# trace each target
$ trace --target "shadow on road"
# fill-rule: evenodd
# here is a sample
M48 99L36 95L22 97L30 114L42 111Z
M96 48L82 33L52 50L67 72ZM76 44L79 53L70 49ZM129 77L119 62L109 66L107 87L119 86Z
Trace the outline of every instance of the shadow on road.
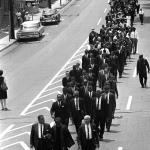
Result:
M120 124L113 124L110 126L116 127L120 126Z
M107 139L103 139L102 143L103 142L110 143L110 142L114 142L116 140Z

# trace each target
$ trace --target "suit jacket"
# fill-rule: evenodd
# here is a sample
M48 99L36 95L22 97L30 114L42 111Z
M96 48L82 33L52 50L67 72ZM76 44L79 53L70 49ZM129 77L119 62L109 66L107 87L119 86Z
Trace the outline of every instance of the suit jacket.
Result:
M82 68L86 70L88 70L90 62L89 58L84 55L82 57Z
M75 105L74 99L76 98L72 98L71 101L71 107L70 105L71 113L72 117L75 118L77 117L78 118L81 120L80 118L83 118L85 110L84 102L82 98L79 97L79 107L80 111L78 111Z
M63 77L62 81L62 85L65 87L67 87L69 82L71 82L71 78L67 79L66 77Z
M82 124L81 125L78 132L78 142L80 146L81 144L82 149L85 150L86 142L87 141L86 137L85 124L84 123ZM95 125L91 124L92 136L92 141L93 147L96 147L96 144L99 144L98 135L96 131Z
M93 115L93 100L95 96L95 93L96 92L92 91L92 95L90 98L89 93L89 92L86 93L84 99L85 104L86 114L87 114L91 116L92 119Z
M107 118L111 118L112 117L112 113L115 106L115 94L114 94L111 92L109 92L109 99L108 101L107 94L106 93L102 94L102 100L103 98L106 103L106 108L105 113Z
M39 137L38 132L38 123L34 124L33 124L31 129L30 140L30 145L33 146L34 146L35 150L38 148ZM43 135L51 134L51 128L49 124L45 123L44 124ZM45 143L43 144L46 144L47 148L48 146L52 146L51 143L51 139L45 139Z
M61 101L61 105L59 107L58 102L59 101L57 101L53 103L51 108L50 112L53 117L53 114L55 118L58 117L59 117L63 120L64 120L69 117L69 113L68 110L69 112L67 104L65 101Z
M97 105L97 97L94 98L93 105L93 113L95 115L93 115L95 119L96 115L98 115L100 113L106 115L106 109L107 105L105 104L107 104L105 99L101 96L101 108L102 109L98 110Z
M60 136L61 146L62 150L69 148L75 144L74 140L73 140L71 135L68 129L65 125L61 124ZM55 124L52 128L52 136L53 142L54 148L53 146L54 150L58 150L56 149L55 148L58 143L57 138L56 140L57 134L56 136L56 131L57 129Z

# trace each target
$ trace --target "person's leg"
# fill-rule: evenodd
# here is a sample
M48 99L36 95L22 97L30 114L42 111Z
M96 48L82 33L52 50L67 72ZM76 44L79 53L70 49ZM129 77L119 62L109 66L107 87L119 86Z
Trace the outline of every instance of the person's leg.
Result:
M3 111L4 109L3 99L0 100L2 109Z
M144 85L146 88L147 82L147 77L148 76L144 77Z
M143 89L144 85L143 80L143 76L141 75L139 75L139 80L142 87Z
M143 24L144 16L142 15L141 18L141 22L143 26Z

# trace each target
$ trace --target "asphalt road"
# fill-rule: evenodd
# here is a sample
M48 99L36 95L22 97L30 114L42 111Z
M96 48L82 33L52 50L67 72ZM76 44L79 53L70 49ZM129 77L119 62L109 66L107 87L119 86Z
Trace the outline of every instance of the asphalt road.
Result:
M13 150L29 150L29 137L31 124L35 122L37 114L44 114L46 117L46 122L51 122L52 120L49 114L49 109L51 106L52 102L56 97L57 93L61 92L61 80L65 71L72 67L73 64L81 60L81 56L87 46L87 38L90 31L93 27L98 31L104 22L104 18L109 8L106 0L76 0L62 13L62 21L59 25L49 26L45 26L45 35L40 41L28 41L15 44L4 52L0 54L0 61L1 67L5 72L6 78L9 88L8 108L11 110L6 112L2 111L0 113L0 149ZM117 108L111 131L110 133L105 132L104 141L100 143L101 147L100 149L107 150L150 150L150 144L149 139L150 131L149 126L150 122L149 115L149 88L145 89L140 88L138 81L138 77L136 77L135 66L139 54L132 56L132 60L127 65L122 79L118 79L119 98L117 101ZM135 25L139 33L139 40L138 49L139 53L143 53L149 60L149 50L150 44L149 40L150 34L149 30L150 16L150 3L146 0L145 1L141 0L145 12L146 22L142 27L137 19ZM69 128L74 138L76 137L74 126L70 124ZM71 148L73 150L77 149L77 145Z

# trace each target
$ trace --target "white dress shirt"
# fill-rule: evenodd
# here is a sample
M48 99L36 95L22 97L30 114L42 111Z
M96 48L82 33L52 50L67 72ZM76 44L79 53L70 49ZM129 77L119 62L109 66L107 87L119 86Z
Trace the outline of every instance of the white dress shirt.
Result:
M92 125L88 124L89 125L85 124L85 127L86 139L90 139L88 140L92 139L92 131L91 126Z
M42 138L44 127L44 125L39 123L38 124L38 137L41 138Z

